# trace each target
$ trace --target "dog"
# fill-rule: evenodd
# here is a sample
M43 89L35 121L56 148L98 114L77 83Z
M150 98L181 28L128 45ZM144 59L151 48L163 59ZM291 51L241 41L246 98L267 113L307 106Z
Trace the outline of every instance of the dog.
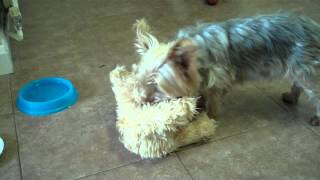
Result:
M144 19L138 20L134 25L136 36L135 46L137 51L141 56L139 64L133 69L145 87L141 94L145 102L156 103L163 100L185 96L198 96L202 98L202 105L211 117L216 117L223 98L235 83L252 80L284 78L288 78L292 84L291 91L282 94L282 101L291 104L297 104L300 95L303 91L316 108L316 114L310 118L310 123L315 126L320 126L320 92L313 78L319 76L320 58L320 25L310 18L292 13L276 13L274 14L232 19L224 22L199 24L179 30L175 39L167 43L161 43L152 34L149 27Z

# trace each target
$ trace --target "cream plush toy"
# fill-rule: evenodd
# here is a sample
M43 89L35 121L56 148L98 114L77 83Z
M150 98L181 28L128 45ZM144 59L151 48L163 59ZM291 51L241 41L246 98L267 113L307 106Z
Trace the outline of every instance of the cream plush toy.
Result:
M161 102L152 105L148 104L142 104L141 99L139 97L139 89L141 85L132 72L127 71L124 66L119 66L110 73L110 78L112 85L112 89L115 95L117 106L117 121L116 125L120 135L120 140L129 151L139 155L143 158L158 158L176 150L182 146L197 142L214 134L216 125L214 120L208 118L208 116L204 113L198 114L196 110L196 98L184 97L177 99Z

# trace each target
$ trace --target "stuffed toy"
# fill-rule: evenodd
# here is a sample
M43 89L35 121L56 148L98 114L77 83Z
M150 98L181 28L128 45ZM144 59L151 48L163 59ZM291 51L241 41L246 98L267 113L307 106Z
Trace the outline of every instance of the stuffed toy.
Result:
M196 109L196 104L197 98L189 97L185 97L163 101L155 104L143 103L139 95L142 85L132 72L127 71L124 66L119 66L110 72L110 78L112 85L112 89L114 93L117 104L117 119L116 126L120 136L120 140L127 149L132 152L139 155L143 158L159 158L177 150L180 147L206 139L214 134L216 125L214 119L209 119L206 113L198 113Z

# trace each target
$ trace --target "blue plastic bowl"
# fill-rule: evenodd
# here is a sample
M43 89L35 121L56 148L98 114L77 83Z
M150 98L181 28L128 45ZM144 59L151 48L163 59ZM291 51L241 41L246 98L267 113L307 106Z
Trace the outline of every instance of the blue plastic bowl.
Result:
M71 81L62 78L56 77L47 77L49 78L44 78L32 81L24 85L19 91L17 99L17 108L22 112L28 115L35 116L44 116L61 111L67 108L72 105L76 102L78 98L78 94L76 90Z

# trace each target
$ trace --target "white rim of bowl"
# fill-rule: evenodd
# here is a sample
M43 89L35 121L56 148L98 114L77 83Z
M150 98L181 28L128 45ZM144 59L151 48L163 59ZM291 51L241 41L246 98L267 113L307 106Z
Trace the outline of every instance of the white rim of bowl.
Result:
M0 155L1 155L4 149L4 142L2 138L0 136Z

